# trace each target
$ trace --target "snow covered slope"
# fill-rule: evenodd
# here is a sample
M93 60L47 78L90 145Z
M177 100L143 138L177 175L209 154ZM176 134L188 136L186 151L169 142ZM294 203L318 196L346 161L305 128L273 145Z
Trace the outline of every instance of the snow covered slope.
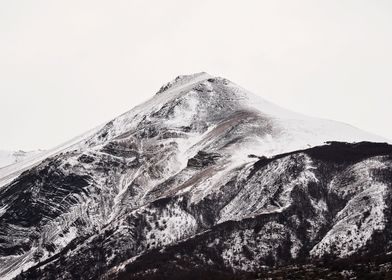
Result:
M320 145L327 141L357 142L361 141L384 142L382 138L342 123L308 117L288 111L262 99L226 79L200 73L181 77L163 86L153 98L102 126L27 162L0 170L0 273L0 277L7 279L18 275L22 278L45 279L104 278L110 279L117 278L139 258L165 248L171 248L209 232L206 243L199 243L204 265L209 262L203 249L213 247L225 269L240 271L254 271L270 260L279 262L284 261L282 254L294 259L298 256L317 258L333 251L329 244L339 247L339 257L351 256L354 249L347 248L338 237L348 226L343 222L357 223L359 218L368 215L372 220L365 223L368 232L351 226L353 247L365 250L367 242L372 242L372 227L381 230L387 227L383 214L388 208L388 181L384 182L390 167L390 146L385 144L355 145L328 151L339 158L342 150L348 159L332 163L327 159L320 159L309 151L300 151L290 154L286 153ZM372 187L369 191L360 188L355 192L341 193L335 189L345 185L350 175ZM366 170L366 160L377 156L374 163L377 177L373 183L373 169ZM247 231L249 219L256 219L260 229L258 233ZM242 246L248 246L253 258L242 262ZM295 216L292 211L297 202L309 211ZM360 200L370 195L372 203L367 209ZM353 214L353 204L362 207L362 216ZM233 225L232 230L221 233L229 225ZM136 274L148 271L141 267ZM304 238L304 230L308 230L308 237ZM338 176L351 168L346 175ZM219 240L225 244L218 247ZM29 273L19 274L29 269Z
M0 168L0 188L5 185L9 183L16 178L23 172L35 166L40 163L44 160L61 152L65 152L71 149L76 148L82 149L84 144L84 140L88 137L93 133L100 129L100 126L87 132L66 142L51 149L47 150L41 150L32 152L28 152L28 156L12 164L4 166ZM3 154L7 154L10 152L6 152Z

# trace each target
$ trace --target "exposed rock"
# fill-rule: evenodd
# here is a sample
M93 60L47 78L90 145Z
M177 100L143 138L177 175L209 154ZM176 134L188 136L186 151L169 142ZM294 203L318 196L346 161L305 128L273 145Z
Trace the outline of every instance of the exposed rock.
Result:
M199 151L196 156L188 160L188 162L187 166L190 167L195 167L197 168L206 167L210 165L215 164L217 160L218 159L222 156L221 155L217 153L208 153L203 151Z

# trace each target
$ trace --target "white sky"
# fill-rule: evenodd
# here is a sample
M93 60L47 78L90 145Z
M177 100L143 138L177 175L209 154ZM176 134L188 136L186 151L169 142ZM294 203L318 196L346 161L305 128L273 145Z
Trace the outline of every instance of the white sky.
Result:
M213 75L223 76L281 106L309 115L339 120L392 139L392 1L362 0L256 1L184 1L108 1L0 0L0 149L25 149L50 148L90 129L130 109L153 95L161 85L171 80L177 75L205 71Z

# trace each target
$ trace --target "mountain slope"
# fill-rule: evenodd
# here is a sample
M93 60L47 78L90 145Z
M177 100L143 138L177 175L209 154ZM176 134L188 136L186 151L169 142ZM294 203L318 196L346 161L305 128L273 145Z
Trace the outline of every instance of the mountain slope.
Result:
M0 190L0 277L11 278L32 267L23 277L46 279L73 279L80 275L87 279L121 277L121 268L127 268L139 259L164 248L177 248L190 240L201 239L200 250L194 252L203 256L205 246L215 248L214 253L222 256L211 260L213 267L225 270L255 271L264 263L294 259L298 256L317 258L331 253L330 243L339 248L339 257L345 257L366 247L374 231L386 229L383 211L389 210L388 181L384 182L390 167L390 145L364 144L366 152L360 150L361 157L349 153L357 165L351 162L329 164L315 158L307 152L285 153L322 144L326 141L383 141L383 139L342 123L311 118L287 111L252 94L227 80L201 73L188 76L181 76L161 88L152 99L70 143L53 150L44 157L11 172L0 174L3 186ZM371 219L366 228L375 229L364 232L356 227L346 226L342 221L348 220L350 225L363 218L353 212L358 206ZM242 262L236 242L238 238L249 240L250 262ZM338 237L348 227L353 233L353 248L346 248ZM311 211L292 218L291 227L287 227L285 217L291 217L302 205ZM382 176L373 182L367 174L372 165ZM340 191L341 182L356 181L364 189L343 185L347 191ZM361 204L361 197L369 196L372 203L369 210ZM261 227L258 233L241 230L255 226ZM130 273L150 274L143 267ZM313 186L316 199L306 189L309 185ZM310 235L304 239L298 234L308 231ZM215 244L213 240L221 240L225 245Z
M226 181L217 185L215 190L198 202L192 202L192 192L176 193L156 200L135 210L124 214L94 234L87 236L85 240L75 240L59 254L23 275L22 279L35 279L38 274L40 279L75 279L79 277L88 279L202 279L221 277L225 279L239 275L248 275L251 279L252 273L267 271L266 266L274 265L283 266L297 263L327 261L336 259L355 260L360 257L388 256L392 250L391 205L392 145L362 142L358 144L336 143L281 155L268 159L263 158L242 169L232 171ZM209 167L202 166L200 172Z

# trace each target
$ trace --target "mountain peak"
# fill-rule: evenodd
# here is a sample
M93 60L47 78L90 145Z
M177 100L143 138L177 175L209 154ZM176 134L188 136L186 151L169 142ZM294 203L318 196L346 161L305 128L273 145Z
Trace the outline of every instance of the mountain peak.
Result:
M158 90L157 94L159 94L164 92L170 89L173 89L177 87L182 86L186 84L196 83L196 82L204 80L212 77L211 75L205 72L198 72L200 73L196 73L187 75L180 75L178 76L173 80L165 84Z
M373 228L381 228L384 224L383 210L390 202L384 203L384 192L388 191L384 178L390 178L390 146L381 145L339 146L333 145L321 149L303 150L330 141L377 141L379 138L345 124L303 116L289 111L262 99L224 78L214 77L204 72L179 76L164 86L149 100L102 126L30 160L0 169L0 279L8 279L20 274L22 279L50 279L54 270L59 276L64 269L76 275L65 275L62 279L98 278L101 272L109 274L128 264L137 265L134 257L148 258L150 253L156 253L187 240L204 241L199 248L215 248L220 263L235 269L256 269L273 256L278 262L283 256L290 256L294 259L303 252L315 258L329 253L335 244L341 256L352 254L339 237L345 233L339 223L335 226L331 217L343 222L348 217L353 220L351 248L365 248L365 242L371 238ZM366 187L373 183L375 176L379 176L379 182L371 188ZM357 231L359 222L366 227L366 231ZM354 212L355 206L363 212L361 218ZM227 221L237 225L231 230L227 227ZM242 257L238 248L246 248ZM324 227L332 230L325 236ZM209 263L208 254L201 258ZM350 200L345 209L342 203ZM101 279L117 279L110 276ZM331 172L327 177L322 172Z

